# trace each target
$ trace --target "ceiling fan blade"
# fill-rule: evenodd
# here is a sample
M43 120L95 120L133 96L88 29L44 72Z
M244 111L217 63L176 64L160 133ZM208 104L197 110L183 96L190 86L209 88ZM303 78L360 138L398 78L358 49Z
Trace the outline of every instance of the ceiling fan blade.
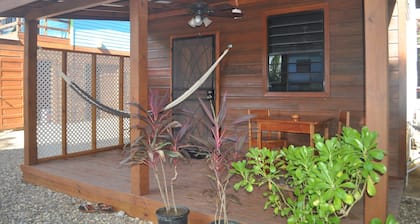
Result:
M174 2L171 0L149 0L149 2L159 4L170 4Z
M243 13L241 9L237 8L233 8L229 10L219 11L215 11L215 13L211 16L218 17L223 17L237 19L241 19L243 17Z

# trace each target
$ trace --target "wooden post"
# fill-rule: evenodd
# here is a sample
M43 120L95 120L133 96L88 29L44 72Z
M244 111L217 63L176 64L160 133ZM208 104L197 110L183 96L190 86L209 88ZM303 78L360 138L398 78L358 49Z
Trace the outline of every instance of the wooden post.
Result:
M147 58L148 44L148 0L130 0L129 4L130 12L130 34L131 36L130 47L130 101L133 102L138 103L147 109L148 101L148 79L147 64L148 56ZM132 166L131 173L131 193L138 195L149 194L149 168L145 165ZM131 142L137 137L140 136L138 130L132 129L130 134ZM136 111L135 107L131 107L130 110L131 114L140 113ZM140 122L136 119L131 118L131 124L139 123Z
M24 42L24 165L32 165L37 163L37 141L36 137L37 119L37 112L36 108L37 100L37 83L36 79L37 73L37 49L38 21L36 20L25 19Z
M124 109L124 90L125 92L124 85L124 58L125 57L121 56L119 58L119 77L118 81L119 81L118 85L119 93L119 110L123 111ZM124 118L120 116L119 119L119 144L122 145L124 144Z
M62 123L61 121L62 127L62 155L66 156L68 154L67 151L67 85L63 78L61 84L62 91L61 95L62 103L61 107L62 117ZM68 52L67 51L63 51L62 54L62 72L66 74L67 74L68 57L67 59Z
M97 97L96 91L97 85L97 81L96 83L97 77L97 56L96 54L92 54L91 58L92 62L91 67L91 95L95 100ZM92 127L92 131L91 135L92 145L91 144L92 150L97 150L97 109L95 105L91 105Z
M387 150L388 148L388 131L389 109L388 102L389 98L388 81L389 77L388 72L388 1L384 0L364 0L364 6L365 12L364 16L365 26L365 77L366 123L370 130L378 131L378 147ZM365 196L364 204L364 223L369 223L370 220L375 217L385 220L387 213L388 185L388 174L382 176L380 182L376 185L377 193L374 197ZM388 157L386 156L384 160L385 165L388 165Z

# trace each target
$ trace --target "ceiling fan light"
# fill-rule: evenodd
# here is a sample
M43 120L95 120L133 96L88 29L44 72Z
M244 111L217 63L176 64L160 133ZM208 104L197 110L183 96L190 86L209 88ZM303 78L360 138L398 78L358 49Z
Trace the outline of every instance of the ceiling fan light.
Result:
M194 17L192 18L188 21L188 24L189 26L194 28L195 26L196 28L195 18Z
M203 20L203 22L206 28L207 27L212 23L212 19L211 21L208 17L204 17Z
M201 26L203 22L203 17L202 19L201 15L195 15L194 17L194 21L196 26Z

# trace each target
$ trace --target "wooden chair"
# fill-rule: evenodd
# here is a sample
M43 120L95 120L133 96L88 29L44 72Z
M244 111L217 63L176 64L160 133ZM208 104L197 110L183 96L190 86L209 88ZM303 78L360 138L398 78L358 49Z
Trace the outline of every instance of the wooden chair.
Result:
M257 139L258 129L256 124L255 119L268 119L270 116L269 110L265 109L248 109L248 114L253 115L255 116L249 120L249 126L248 124L249 134L249 147L257 147ZM262 133L262 147L266 147L270 149L280 149L287 146L287 139L284 138L280 132L266 132Z
M337 134L341 134L342 132L342 128L345 126L350 126L350 111L341 111L339 112L338 125Z

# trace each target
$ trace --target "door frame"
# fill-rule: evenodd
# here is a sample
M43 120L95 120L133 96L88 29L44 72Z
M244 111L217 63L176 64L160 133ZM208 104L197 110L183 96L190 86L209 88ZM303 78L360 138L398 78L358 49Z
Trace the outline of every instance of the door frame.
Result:
M172 51L173 47L173 43L174 39L183 38L194 38L204 36L213 36L214 38L214 45L215 61L220 55L220 36L219 32L207 32L201 33L196 34L173 35L170 36L170 65L169 63L170 69L169 67L170 75L170 94L171 100L175 100L173 99L172 98L172 89L173 81L172 83L173 75L173 68L172 63L173 59L173 55ZM215 90L214 88L215 94L214 92L215 98L215 108L217 113L219 111L220 99L221 99L220 92L220 66L221 65L217 66L214 72L215 72Z

